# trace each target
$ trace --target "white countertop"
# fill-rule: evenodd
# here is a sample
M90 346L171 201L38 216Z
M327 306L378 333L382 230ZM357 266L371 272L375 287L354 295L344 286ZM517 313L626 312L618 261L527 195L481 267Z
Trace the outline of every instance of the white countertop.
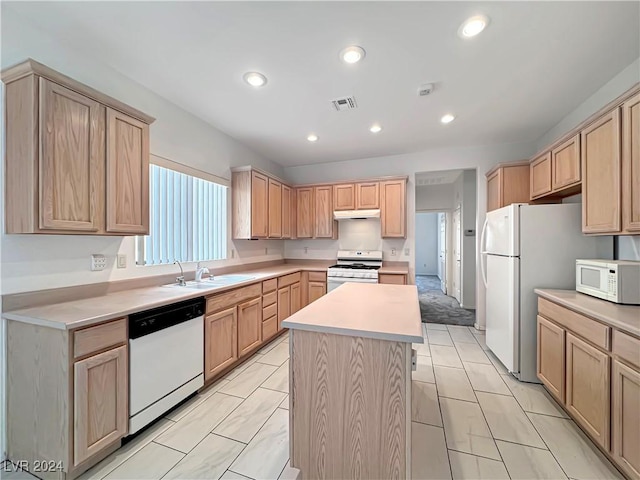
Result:
M417 287L412 285L395 285L360 283L345 283L309 305L282 322L283 327L316 332L337 334L411 343L423 343L422 329Z

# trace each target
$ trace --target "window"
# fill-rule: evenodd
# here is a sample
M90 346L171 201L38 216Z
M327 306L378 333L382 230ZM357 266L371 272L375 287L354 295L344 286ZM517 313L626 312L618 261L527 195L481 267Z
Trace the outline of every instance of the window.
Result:
M146 265L168 264L176 261L187 262L225 259L227 252L227 201L228 187L151 163L150 168L150 235L137 238L136 263Z

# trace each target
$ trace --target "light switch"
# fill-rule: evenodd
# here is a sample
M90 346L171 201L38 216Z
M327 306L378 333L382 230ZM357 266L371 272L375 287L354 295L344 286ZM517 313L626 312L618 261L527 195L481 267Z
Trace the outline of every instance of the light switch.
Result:
M122 268L126 268L127 264L127 259L125 254L118 254L117 257L117 268L124 269Z

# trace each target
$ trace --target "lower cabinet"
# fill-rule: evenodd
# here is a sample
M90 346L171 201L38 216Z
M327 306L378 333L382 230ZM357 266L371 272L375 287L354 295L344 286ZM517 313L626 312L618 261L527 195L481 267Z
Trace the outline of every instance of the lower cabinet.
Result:
M128 423L128 370L127 347L121 346L76 362L74 368L74 465L78 465L126 435Z
M612 420L612 455L620 467L632 478L640 478L640 373L617 360L614 360L612 370L612 409L613 413Z
M327 286L326 282L310 281L309 282L308 294L309 296L309 303L311 303L319 298L323 296L327 293Z
M596 442L608 450L610 438L609 434L610 416L609 389L610 388L609 365L610 357L605 353L588 344L567 331L566 336L566 405L567 409Z
M379 274L378 283L381 284L386 284L407 285L407 275L403 274Z
M278 330L283 330L281 325L284 320L290 316L291 302L291 294L290 285L282 288L278 289L278 302L277 300L278 308L277 318L278 320Z
M205 381L210 379L233 363L239 358L238 354L237 333L237 307L233 307L210 315L205 316Z
M537 375L550 392L560 403L564 403L565 397L565 330L542 317L538 315L537 320L537 336L538 340L537 353Z
M260 344L262 340L262 298L260 297L238 305L238 315L237 319L238 325L237 329L238 337L238 356L241 357L252 350Z
M297 282L290 286L290 314L292 315L301 309L302 300L301 295L301 283Z

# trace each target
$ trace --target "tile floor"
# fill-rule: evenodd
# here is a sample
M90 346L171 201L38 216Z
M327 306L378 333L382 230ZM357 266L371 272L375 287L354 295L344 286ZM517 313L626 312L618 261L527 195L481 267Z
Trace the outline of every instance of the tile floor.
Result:
M623 478L591 443L541 386L521 383L510 376L499 362L486 348L483 334L472 327L425 324L425 344L418 346L418 370L413 372L412 415L413 479L602 479ZM168 414L79 478L88 479L293 479L289 466L288 401L288 335L284 334L218 382ZM25 472L4 472L1 478L21 479L32 478Z

